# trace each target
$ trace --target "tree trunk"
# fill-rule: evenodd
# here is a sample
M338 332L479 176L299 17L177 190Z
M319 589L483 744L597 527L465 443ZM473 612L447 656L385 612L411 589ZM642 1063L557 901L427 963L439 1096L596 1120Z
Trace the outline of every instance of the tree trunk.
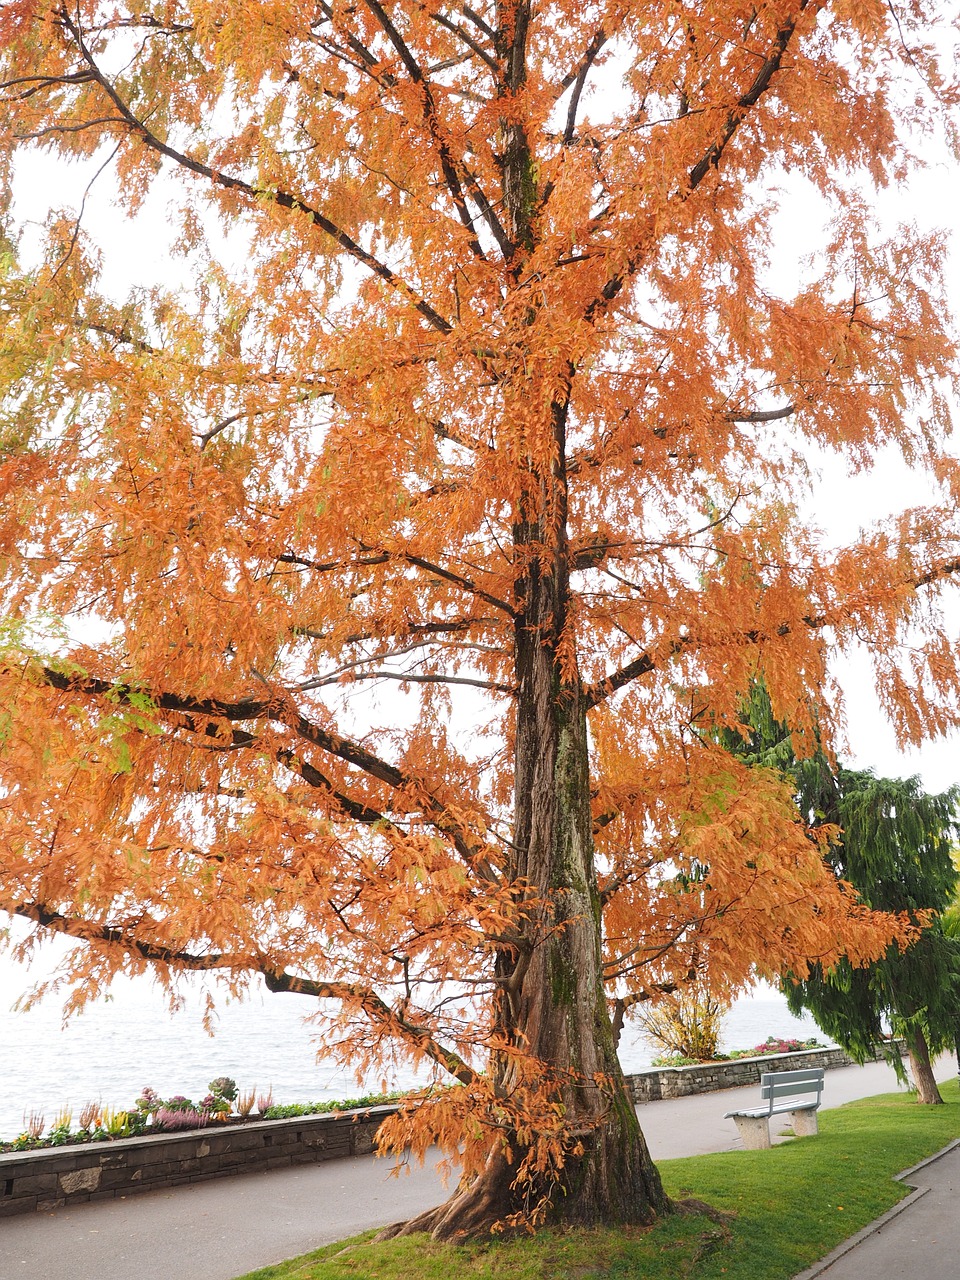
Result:
M566 642L568 558L563 454L566 405L555 403L553 424L557 453L552 475L542 476L539 491L527 497L533 520L519 519L513 532L517 567L515 649L517 679L514 837L506 871L526 896L521 945L498 953L497 1036L506 1046L530 1053L542 1064L536 1079L552 1085L553 1102L562 1106L564 1159L559 1175L549 1168L532 1182L517 1183L517 1168L530 1148L514 1134L506 1136L510 1159L501 1146L492 1148L484 1172L441 1207L406 1224L403 1231L426 1230L446 1240L482 1231L515 1215L568 1224L648 1223L670 1207L651 1159L619 1065L603 981L601 906L594 863L586 708L575 658ZM522 1063L508 1052L497 1054L490 1066L498 1095L509 1105L530 1084Z
M561 680L556 650L543 636L543 628L535 628L520 648L521 701L517 748L517 873L543 902L517 996L507 1013L516 1020L509 1033L558 1074L570 1130L582 1136L583 1155L567 1166L561 1189L553 1198L551 1217L577 1223L647 1221L668 1207L620 1071L603 983L601 949L601 907L594 866L586 722L578 682Z
M515 1135L509 1139L510 1161L500 1147L493 1147L482 1174L443 1205L403 1225L401 1232L428 1231L441 1240L479 1234L539 1203L541 1221L581 1225L650 1222L670 1207L651 1159L616 1057L613 1032L602 980L600 906L593 861L584 709L575 691L560 688L549 662L549 647L526 638L517 749L517 834L513 875L528 884L531 898L539 904L529 921L524 955L501 954L497 969L501 979L498 1032L509 1044L528 1050L543 1063L544 1078L556 1080L556 1099L563 1103L568 1153L558 1180L546 1175L539 1187L513 1185L525 1148ZM499 1093L507 1102L523 1081L511 1056L499 1055L492 1065Z
M939 1091L932 1068L929 1051L925 1036L920 1028L915 1026L907 1026L904 1033L910 1067L911 1075L917 1095L917 1102L927 1104L943 1104L944 1101Z

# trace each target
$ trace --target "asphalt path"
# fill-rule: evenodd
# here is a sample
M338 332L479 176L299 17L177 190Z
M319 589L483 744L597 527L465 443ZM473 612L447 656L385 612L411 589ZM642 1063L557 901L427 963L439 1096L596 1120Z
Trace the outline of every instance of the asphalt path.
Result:
M898 1175L898 1179L913 1189L912 1193L891 1210L794 1280L911 1280L950 1280L960 1274L960 1220L956 1214L957 1196L960 1191L960 1143L959 1139L933 1157Z
M26 1214L0 1221L0 1280L231 1280L254 1269L298 1255L369 1228L401 1220L441 1202L447 1193L433 1161L392 1176L390 1163L370 1156L252 1174L246 1174L43 1213ZM724 1119L725 1112L758 1102L758 1088L752 1087L644 1104L637 1109L654 1160L737 1149L741 1145L733 1121ZM894 1073L885 1063L834 1069L827 1072L823 1108L899 1088ZM938 1079L946 1079L957 1071L952 1057L938 1063ZM911 1278L943 1273L912 1271ZM886 1273L872 1270L873 1280Z

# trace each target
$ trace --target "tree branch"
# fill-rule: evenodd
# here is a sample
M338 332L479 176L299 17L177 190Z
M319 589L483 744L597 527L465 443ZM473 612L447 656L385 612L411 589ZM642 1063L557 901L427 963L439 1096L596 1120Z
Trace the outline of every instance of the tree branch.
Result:
M693 191L701 182L710 168L716 168L727 145L747 113L759 100L769 87L774 75L780 68L783 58L795 32L797 18L792 18L785 21L777 32L772 51L760 68L751 86L737 101L736 107L730 111L718 137L691 170L689 176L689 191ZM797 10L798 15L803 13L808 7L810 0L800 0Z
M588 711L635 679L656 669L658 665L650 654L644 653L600 681L584 687L584 701Z
M387 553L381 552L351 560L317 561L292 553L288 552L276 556L277 563L286 563L309 569L321 573L372 566L388 563L391 558Z
M272 698L229 702L214 698L193 698L166 691L145 690L87 675L69 674L42 665L39 669L45 683L54 688L100 698L108 695L115 704L129 705L134 693L148 696L156 709L185 716L197 722L203 719L236 722L264 720L284 725L303 740L416 801L430 825L450 840L459 855L479 875L490 883L497 883L499 878L482 842L449 813L447 807L432 792L425 780L404 772L359 744L311 722L296 709L287 691L278 689ZM254 748L258 740L247 731L240 730L241 737L231 745L237 748Z
M496 32L477 12L466 5L463 5L461 11L465 17L470 21L492 41L496 41Z
M395 824L380 811L347 795L334 787L333 783L321 771L290 749L280 749L275 754L276 760L300 777L313 788L326 791L350 820L367 825L382 825L386 828L395 828Z
M459 587L466 592L488 603L512 618L517 615L508 603L478 587L472 580L410 553L379 551L374 547L361 544L361 552L370 553L354 561L339 561L319 562L290 553L285 553L277 557L278 562L294 564L320 572L329 572L342 569L348 569L358 565L377 565L393 561L417 567L430 574Z
M419 568L430 574L459 587L468 593L477 597L513 618L517 616L516 611L505 601L485 591L476 585L472 580L410 553L402 552L389 553L391 558ZM374 550L365 546L364 550Z
M373 990L353 984L316 982L280 972L270 972L265 967L262 971L267 989L272 992L287 992L323 998L346 1000L356 1004L375 1022L387 1031L406 1041L464 1084L474 1084L479 1078L476 1072L455 1052L440 1045L428 1030L393 1010Z
M564 145L569 145L574 141L576 129L576 120L580 99L590 70L607 39L607 35L601 27L595 34L585 51L579 67L571 79L569 75L563 80L561 93L573 83L573 91L568 109L563 141Z
M764 411L733 411L724 415L726 421L733 423L765 423L784 419L794 414L798 407L792 403L777 409Z
M95 80L120 113L128 127L147 146L182 167L226 189L235 190L258 202L269 200L287 210L306 215L315 226L331 238L348 254L399 293L441 334L453 333L453 326L387 265L363 248L338 225L300 198L282 190L267 190L221 172L166 144L137 117L100 69L87 47L80 29L66 10L62 9L59 16L74 39Z
M83 327L102 336L112 338L118 343L131 346L140 353L156 355L161 353L160 349L130 334L128 330L113 326L108 326L95 323L88 323Z
M413 1046L463 1083L473 1084L478 1076L459 1055L441 1045L428 1030L391 1009L374 990L352 983L316 981L295 976L273 967L264 959L258 964L246 956L215 953L198 955L133 937L121 929L77 918L68 917L41 904L26 902L3 907L13 914L31 920L52 932L87 942L104 942L151 962L166 965L176 970L208 972L215 970L244 971L261 974L270 993L288 992L306 995L319 999L332 999L358 1006L372 1021Z
M713 168L717 168L727 146L750 109L758 102L769 87L782 62L796 29L796 18L788 20L779 28L770 53L761 66L748 90L737 99L736 106L729 111L718 136L689 172L686 185L675 193L675 198L685 200L699 187L708 172ZM630 257L622 270L609 278L600 293L586 308L584 317L589 323L614 300L640 267L641 257ZM800 0L797 11L802 14L815 0Z
M490 626L498 620L490 617L479 616L475 618L463 618L427 623L412 623L402 629L377 631L359 632L344 637L342 641L344 645L357 644L372 640L383 640L390 636L399 639L405 639L409 636L423 636L422 644L430 643L428 637L435 634L460 634L468 631L475 627ZM292 629L294 635L322 641L329 639L328 634L314 631L307 627L296 627Z
M673 994L681 989L681 984L674 982L652 983L639 992L629 993L625 996L616 998L613 1007L613 1012L611 1020L615 1047L619 1044L627 1010L640 1003L646 1002L663 995ZM693 981L697 975L696 970L692 970L688 975L688 980Z
M403 683L426 683L468 686L509 695L515 695L517 691L515 686L477 679L439 674L422 674L406 672L396 672L380 669L359 672L351 676L351 682L384 679L388 679ZM343 678L336 676L309 681L300 688L309 689L324 687L340 683Z
M484 49L463 27L441 14L434 13L430 15L433 20L463 41L485 64L496 75L499 69L495 58Z
M390 18L378 0L362 0L374 16L399 56L410 78L419 87L422 97L423 118L437 151L444 180L461 222L471 234L470 248L476 257L485 261L486 257L477 237L473 218L466 203L457 164L453 156L448 139L444 136L431 86L422 69ZM478 189L470 191L505 256L509 256L509 240L484 193ZM476 181L472 175L464 174L470 187L475 189ZM497 64L491 61L495 71Z
M960 559L954 559L933 567L918 578L912 580L911 585L917 588L930 584L942 578L951 576L960 573Z

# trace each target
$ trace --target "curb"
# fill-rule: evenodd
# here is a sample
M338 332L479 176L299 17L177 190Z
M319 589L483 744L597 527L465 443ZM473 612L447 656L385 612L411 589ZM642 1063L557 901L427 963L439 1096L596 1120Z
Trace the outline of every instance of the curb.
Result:
M812 1266L795 1276L792 1280L813 1280L824 1273L836 1262L868 1238L878 1232L890 1222L925 1196L931 1188L916 1189L885 1213L839 1245L827 1255ZM902 1182L909 1187L911 1180L917 1173L939 1160L960 1146L960 1139L955 1139L942 1149L926 1159L895 1175L893 1180Z

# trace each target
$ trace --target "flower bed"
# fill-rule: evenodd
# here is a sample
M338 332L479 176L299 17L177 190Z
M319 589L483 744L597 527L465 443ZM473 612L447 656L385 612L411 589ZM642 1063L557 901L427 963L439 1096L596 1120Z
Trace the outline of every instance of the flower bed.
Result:
M183 1095L175 1095L165 1100L149 1086L129 1109L121 1110L103 1107L100 1103L89 1104L80 1111L80 1128L72 1130L72 1112L68 1109L61 1110L47 1131L44 1116L34 1111L25 1116L25 1129L13 1140L0 1143L0 1154L123 1140L128 1138L202 1130L215 1123L235 1123L252 1118L255 1103L259 1120L271 1120L344 1113L393 1102L402 1096L398 1093L369 1095L353 1099L301 1104L274 1104L272 1093L256 1096L254 1091L241 1096L234 1081L227 1077L218 1077L208 1085L209 1092L198 1104Z
M750 1049L733 1050L726 1054L720 1053L709 1059L698 1059L686 1057L681 1054L665 1054L654 1058L651 1065L656 1068L697 1065L777 1054L800 1052L828 1048L814 1037L804 1040L779 1038L771 1036L763 1043Z
M762 1044L751 1049L731 1051L726 1057L731 1060L740 1058L753 1057L775 1054L794 1053L803 1051L828 1048L823 1043L812 1037L806 1040L778 1038L771 1036Z

